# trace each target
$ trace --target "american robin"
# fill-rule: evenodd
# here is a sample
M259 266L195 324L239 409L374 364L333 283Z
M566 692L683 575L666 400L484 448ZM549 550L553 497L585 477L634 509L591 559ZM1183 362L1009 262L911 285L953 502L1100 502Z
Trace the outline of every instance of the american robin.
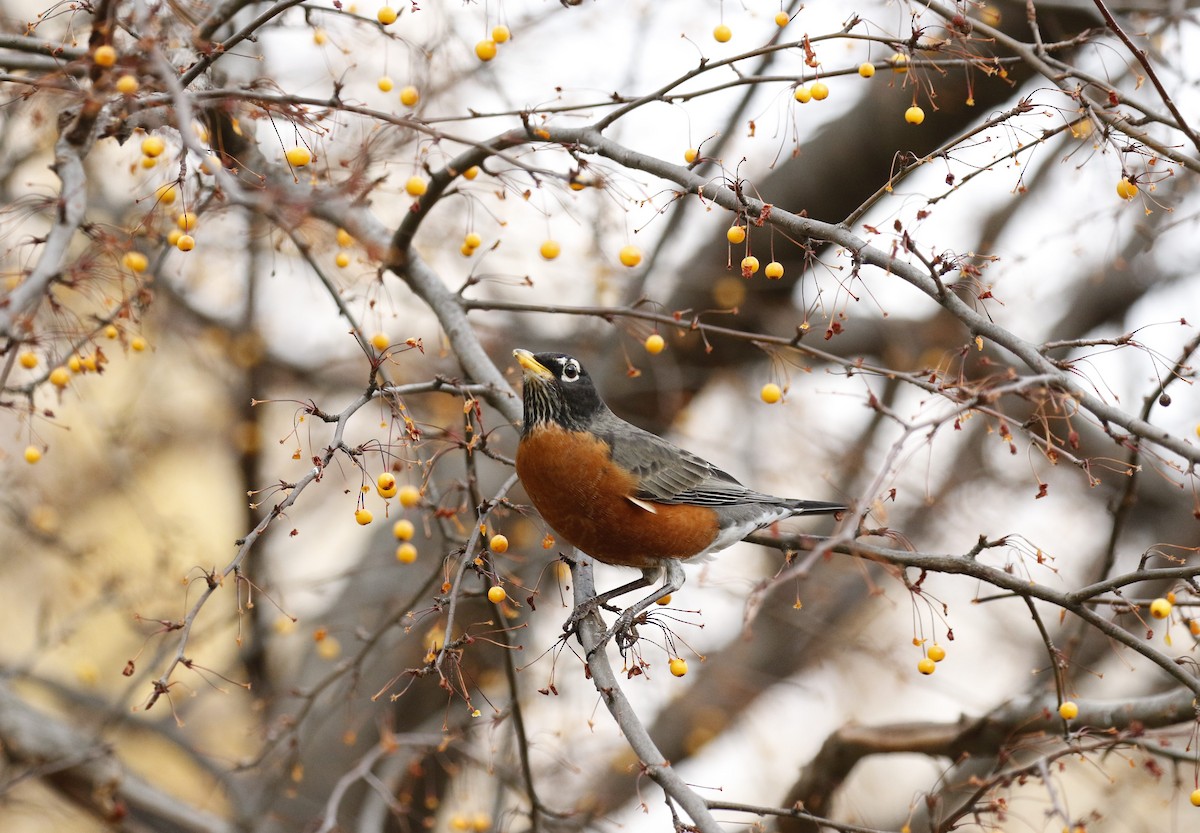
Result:
M736 543L755 530L791 516L838 513L848 508L838 503L782 498L748 489L727 473L694 454L617 417L600 398L591 378L578 360L562 353L537 353L519 349L513 352L523 371L524 422L516 457L516 470L534 507L557 534L585 554L605 563L642 569L641 578L596 597L578 608L564 627L570 628L587 613L621 595L652 585L662 576L662 583L649 595L624 611L604 639L629 630L636 617L659 599L679 590L686 580L680 562L702 558Z

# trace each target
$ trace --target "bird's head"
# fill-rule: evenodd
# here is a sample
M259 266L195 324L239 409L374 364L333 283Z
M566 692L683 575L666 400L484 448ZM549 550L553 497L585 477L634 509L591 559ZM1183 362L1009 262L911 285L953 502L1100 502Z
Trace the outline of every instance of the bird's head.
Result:
M557 353L533 353L522 348L512 351L523 372L524 430L527 432L538 425L555 424L570 430L585 428L596 414L602 411L605 407L596 390L591 378L578 360L569 355Z

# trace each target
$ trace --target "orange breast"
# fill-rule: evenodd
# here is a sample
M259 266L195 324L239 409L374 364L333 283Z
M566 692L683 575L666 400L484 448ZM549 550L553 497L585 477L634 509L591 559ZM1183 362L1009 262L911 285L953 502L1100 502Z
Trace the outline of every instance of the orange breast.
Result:
M718 530L715 513L706 507L651 504L657 511L653 513L638 506L626 498L636 492L635 477L613 465L607 444L588 434L567 431L557 426L544 426L533 429L519 444L516 462L516 470L533 505L556 534L589 555L605 563L635 567L652 567L664 558L685 559L703 551L715 540Z

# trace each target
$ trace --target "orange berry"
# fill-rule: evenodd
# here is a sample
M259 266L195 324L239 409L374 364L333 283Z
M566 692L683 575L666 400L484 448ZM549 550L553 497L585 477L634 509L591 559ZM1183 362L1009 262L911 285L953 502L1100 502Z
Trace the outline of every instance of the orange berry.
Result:
M1192 791L1189 798L1190 802L1193 806L1200 807L1200 788Z
M406 181L405 190L410 196L419 197L425 194L427 190L427 183L421 176L412 176Z
M716 41L722 43L728 42L732 36L731 28L724 24L720 24L713 29L713 36Z
M509 548L509 542L506 536L502 534L494 534L489 541L489 549L493 552L499 554L506 552Z
M741 268L742 276L748 278L759 270L760 266L758 259L753 256L745 256L741 262Z
M305 146L295 146L285 151L285 158L290 165L297 168L306 166L311 163L313 157L311 152Z
M395 22L398 17L396 10L389 6L382 6L377 13L377 18L382 25L389 25Z
M913 105L905 111L904 117L907 122L914 125L919 125L925 120L925 114L922 108L916 105Z
M183 252L187 252L192 251L195 247L195 239L190 235L186 234L182 234L178 239L176 243L176 248Z
M389 472L384 472L379 475L376 482L376 487L380 496L386 499L395 496L397 489L397 484L395 476Z
M928 650L926 655L935 662L941 662L946 656L946 652L944 648L935 642Z
M676 657L671 659L669 662L669 668L670 672L673 676L680 677L686 675L688 669L686 661L684 659Z
M161 137L154 135L150 135L143 139L141 143L141 152L147 157L154 158L159 156L166 150L166 143Z
M386 349L391 343L391 339L384 333L380 332L373 335L371 339L371 343L374 348L381 351Z
M475 232L466 233L464 240L464 245L473 249L479 247L482 243L481 235Z
M139 251L129 251L123 256L122 261L124 266L134 272L143 272L148 266L148 257Z
M373 514L367 508L360 508L355 511L354 517L357 523L364 526L370 524L373 520Z
M642 261L642 254L639 248L633 245L627 245L619 251L619 260L625 266L631 268L636 267Z
M763 402L770 404L778 403L782 398L783 392L779 385L772 383L767 383L760 389L760 396Z
M462 173L463 177L468 180L474 180L478 175L481 169L477 166L472 166Z
M1129 178L1123 177L1118 183L1116 188L1118 196L1124 200L1131 200L1138 194L1139 190L1137 186Z
M475 46L475 52L480 61L487 62L492 60L496 57L497 51L496 41L490 39L486 39L478 42Z
M405 519L400 519L395 522L393 526L393 534L398 540L405 541L411 540L415 533L415 527L412 521Z
M546 240L541 245L539 251L542 258L546 260L552 260L558 257L561 252L561 247L555 240Z
M32 465L38 463L42 457L42 451L35 446L29 445L24 451L24 458L27 463Z
M511 37L511 31L506 25L497 25L492 29L491 38L495 43L500 44L509 41Z
M777 261L770 261L764 268L764 274L769 279L780 279L784 273L784 267Z
M917 668L920 673L924 675L929 675L933 674L936 668L935 662L927 657L922 657L917 664Z
M699 155L698 149L694 148L687 148L684 153L684 159L689 164L695 162Z
M421 493L416 487L409 485L405 485L399 489L398 498L402 506L406 508L412 508L418 505L421 500Z
M788 14L784 11L780 11L774 16L775 23L781 28L787 26L790 21Z
M727 229L726 235L728 242L734 245L738 245L745 241L746 237L746 227L739 225L734 225Z
M93 60L96 65L107 68L115 65L118 56L116 50L108 44L97 47L93 55Z
M22 367L28 369L32 369L36 367L38 363L38 358L37 354L31 351L25 351L20 354L19 358L19 362Z
M1078 705L1072 701L1064 701L1059 707L1058 711L1061 717L1066 720L1073 720L1078 716L1079 710Z
M669 594L664 596L663 596L656 600L656 605L664 606L669 605L673 597Z
M500 604L508 598L506 591L501 585L494 585L487 591L487 596L490 602L494 604Z
M665 340L659 333L654 333L645 338L644 346L647 352L653 355L661 353L665 347Z

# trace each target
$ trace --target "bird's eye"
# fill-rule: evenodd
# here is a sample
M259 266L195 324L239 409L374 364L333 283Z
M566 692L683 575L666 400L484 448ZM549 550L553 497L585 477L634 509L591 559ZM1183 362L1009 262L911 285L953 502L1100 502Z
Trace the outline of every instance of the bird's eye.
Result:
M578 379L580 375L580 368L578 362L571 360L564 364L561 375L564 381L574 381Z

